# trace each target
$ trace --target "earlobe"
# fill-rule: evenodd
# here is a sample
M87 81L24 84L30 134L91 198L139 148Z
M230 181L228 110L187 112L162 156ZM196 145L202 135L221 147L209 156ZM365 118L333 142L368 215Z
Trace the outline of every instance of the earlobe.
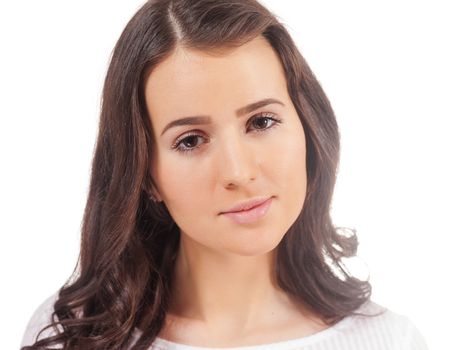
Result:
M156 184L152 178L150 189L151 190L150 192L153 196L156 202L162 202L162 197L159 192L157 188Z
M146 191L148 195L150 200L156 202L162 202L162 199L158 192L155 190L151 190L153 191Z
M153 188L153 189L151 196L156 202L162 202L162 199L159 193L156 189L157 188Z
M155 183L153 180L151 176L149 176L147 183L145 182L143 189L149 196L150 200L157 202L161 202L163 201L161 196L159 192L156 187Z

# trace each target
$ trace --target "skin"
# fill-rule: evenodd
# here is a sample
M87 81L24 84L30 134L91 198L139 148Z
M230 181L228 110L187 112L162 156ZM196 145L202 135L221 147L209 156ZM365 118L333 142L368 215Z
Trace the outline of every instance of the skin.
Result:
M208 52L178 47L149 73L145 88L145 96L149 115L155 134L155 155L151 170L151 174L156 184L153 194L159 200L163 201L180 229L180 248L175 267L173 302L168 314L165 327L159 336L165 339L181 343L208 346L234 346L258 344L306 336L326 328L317 317L301 307L277 286L274 272L276 248L301 211L307 187L305 135L300 120L288 93L283 68L276 53L264 38L259 37L237 48ZM238 202L258 196L274 196L266 216L251 224L238 224L219 213L228 209ZM176 126L161 134L166 125L180 117L206 115L210 117L210 124ZM238 116L236 109L266 98L279 99L284 105L273 103ZM178 138L183 140L179 147L194 150L183 154L172 148ZM263 112L282 122L277 123L258 115Z

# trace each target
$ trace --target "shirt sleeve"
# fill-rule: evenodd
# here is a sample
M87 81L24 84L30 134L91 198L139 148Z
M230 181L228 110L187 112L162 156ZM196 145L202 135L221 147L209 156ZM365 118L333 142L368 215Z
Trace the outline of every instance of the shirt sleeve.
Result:
M54 310L54 304L58 297L58 291L44 301L33 313L28 323L24 332L20 347L29 346L35 343L37 335L38 335L42 328L48 325L52 322L52 314ZM40 334L39 340L56 334L52 327L50 327Z
M429 349L425 340L424 336L422 334L411 320L407 317L406 317L408 325L408 327L406 337L406 342L407 346L403 349L408 350L429 350Z

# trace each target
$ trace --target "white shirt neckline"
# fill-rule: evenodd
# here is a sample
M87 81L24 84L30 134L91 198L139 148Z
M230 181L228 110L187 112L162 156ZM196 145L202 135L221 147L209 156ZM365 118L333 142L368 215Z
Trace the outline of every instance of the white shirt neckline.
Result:
M349 326L353 319L353 316L347 316L333 325L327 328L307 336L274 342L248 346L228 347L205 347L174 342L160 337L157 337L150 349L188 350L256 350L261 350L265 349L278 350L297 348L302 346L309 345L322 340L330 336L348 326ZM140 329L135 329L135 336L138 337L141 333Z

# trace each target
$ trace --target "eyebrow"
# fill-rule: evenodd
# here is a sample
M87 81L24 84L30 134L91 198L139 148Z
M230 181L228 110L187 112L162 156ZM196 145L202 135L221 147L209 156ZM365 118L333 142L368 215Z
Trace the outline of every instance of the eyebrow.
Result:
M170 128L178 126L189 125L195 125L210 124L211 120L210 116L201 115L199 116L190 116L177 119L168 123L162 131L161 136ZM284 103L277 99L273 98L268 98L249 104L236 110L235 112L238 117L270 104L279 104L285 107Z

